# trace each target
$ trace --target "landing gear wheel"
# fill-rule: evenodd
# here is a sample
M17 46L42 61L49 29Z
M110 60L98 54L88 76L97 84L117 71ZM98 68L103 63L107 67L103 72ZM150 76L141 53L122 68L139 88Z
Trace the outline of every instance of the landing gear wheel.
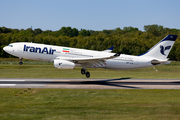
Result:
M85 74L86 73L85 69L82 68L81 70L81 74Z
M19 64L22 65L23 64L22 59L23 58L19 58L20 60Z
M22 61L18 63L21 65L24 63Z
M90 72L87 71L86 73L86 77L89 78L90 76Z

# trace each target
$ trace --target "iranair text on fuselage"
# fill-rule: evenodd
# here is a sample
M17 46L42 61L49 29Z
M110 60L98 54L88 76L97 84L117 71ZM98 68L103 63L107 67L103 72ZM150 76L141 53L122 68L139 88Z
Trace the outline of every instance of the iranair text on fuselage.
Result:
M29 51L30 52L37 53L41 53L44 54L42 53L53 55L56 50L51 48L45 47L41 48L43 47L36 47L24 45L23 51L28 52Z

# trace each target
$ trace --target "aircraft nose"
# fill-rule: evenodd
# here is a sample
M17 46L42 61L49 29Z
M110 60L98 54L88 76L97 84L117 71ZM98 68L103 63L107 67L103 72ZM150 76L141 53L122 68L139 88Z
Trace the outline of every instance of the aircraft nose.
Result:
M3 47L3 50L6 51L7 51L7 46Z
M12 49L10 47L6 46L2 48L4 49L3 50L8 53L12 51Z
M6 52L12 54L10 53L14 52L14 50L13 45L9 45L4 47L3 46L3 50Z

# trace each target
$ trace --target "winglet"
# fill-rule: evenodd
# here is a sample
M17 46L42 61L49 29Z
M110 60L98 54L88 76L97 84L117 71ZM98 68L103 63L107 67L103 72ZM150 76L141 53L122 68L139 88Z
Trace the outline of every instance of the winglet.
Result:
M114 49L113 45L111 48L107 49L108 50L113 50Z
M102 51L103 52L112 53L110 52L114 49L113 45L112 47L106 50Z

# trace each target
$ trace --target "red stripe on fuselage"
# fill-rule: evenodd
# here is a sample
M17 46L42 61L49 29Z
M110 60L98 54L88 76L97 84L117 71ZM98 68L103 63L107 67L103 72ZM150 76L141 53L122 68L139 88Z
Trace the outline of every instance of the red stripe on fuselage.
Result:
M63 50L63 52L68 52L70 51Z

